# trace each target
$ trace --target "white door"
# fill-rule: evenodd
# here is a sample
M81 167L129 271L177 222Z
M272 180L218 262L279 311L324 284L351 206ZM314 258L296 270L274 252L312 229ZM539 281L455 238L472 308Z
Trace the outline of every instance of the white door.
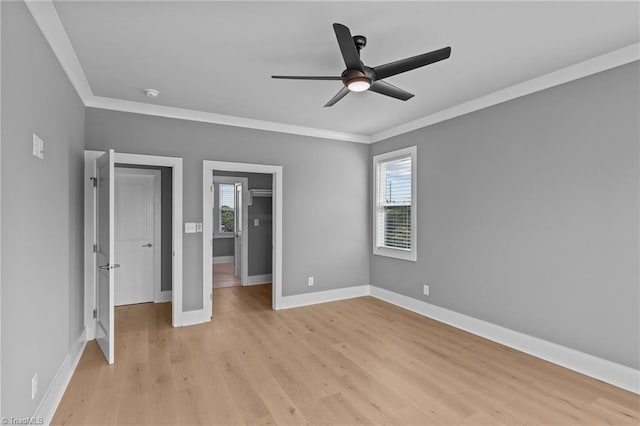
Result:
M118 265L114 261L114 251L115 247L114 238L114 151L110 150L97 159L97 206L96 210L97 234L96 262L97 266L97 294L96 307L97 311L96 338L98 344L109 364L113 364L114 360L114 295L115 269Z
M116 273L115 306L139 303L150 302L154 301L154 288L156 281L160 279L159 262L156 255L159 242L155 240L156 218L160 214L156 209L156 183L159 183L160 171L117 167L115 177L116 189L115 193L116 263L120 265Z
M242 205L242 197L243 187L242 183L238 182L235 185L235 203L234 226L235 235L234 236L234 274L242 281L242 234L244 230L242 228L242 216L243 212Z

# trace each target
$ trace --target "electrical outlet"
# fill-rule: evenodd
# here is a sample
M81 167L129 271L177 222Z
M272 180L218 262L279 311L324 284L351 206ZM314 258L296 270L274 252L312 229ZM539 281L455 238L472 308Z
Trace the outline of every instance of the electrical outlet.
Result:
M32 389L31 392L31 396L32 400L34 400L37 394L38 388L38 373L36 372L32 378L31 385Z
M313 286L314 284L314 278L315 277L311 276L309 277L308 278L308 286Z
M423 285L423 294L427 296L429 296L429 285L425 285L427 284Z

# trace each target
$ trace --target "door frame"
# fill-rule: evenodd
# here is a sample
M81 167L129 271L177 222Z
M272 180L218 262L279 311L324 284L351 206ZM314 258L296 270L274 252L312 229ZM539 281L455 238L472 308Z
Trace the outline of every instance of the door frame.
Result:
M246 285L248 274L248 262L247 258L248 254L248 249L247 245L248 241L248 233L246 232L248 225L248 177L218 176L212 176L212 184L219 183L228 183L226 184L241 182L243 186L242 203L242 230L243 228L242 241L241 268L241 273L240 280L242 285ZM212 198L216 191L212 191L210 196L203 200L203 202L210 202L210 211L212 211L216 204ZM234 240L234 258L235 256L235 231L234 236L226 237ZM212 222L212 235L216 224ZM203 218L203 222L207 219ZM211 259L213 260L213 255Z
M161 170L155 169L136 168L118 163L115 168L115 177L116 189L118 176L149 176L152 178L153 206L153 218L154 222L153 231L153 266L152 301L156 303L171 301L170 290L163 292L161 283L162 271L161 265L162 257L162 243L161 239L162 231L161 176ZM116 212L116 217L115 222L117 231L118 225L118 217ZM116 240L116 253L118 244Z
M182 227L183 215L183 159L179 157L172 157L136 154L115 152L115 163L122 164L158 166L170 167L172 171L172 249L173 253L172 262L172 327L184 326L183 305L182 301L183 251ZM84 307L85 325L87 329L87 341L95 338L96 321L93 317L96 299L96 278L95 274L96 262L93 246L96 235L96 226L95 220L96 204L94 189L90 178L95 176L95 159L104 153L105 151L85 150L85 160L84 235L84 280L85 284Z
M273 193L272 214L273 219L272 240L273 251L272 266L272 309L277 310L282 308L282 244L283 240L282 236L283 174L283 166L207 160L203 160L203 240L203 279L202 283L203 299L203 309L208 315L210 319L212 315L212 270L211 266L212 252L212 240L204 235L213 235L213 222L211 202L206 199L212 199L213 170L221 171L272 174Z

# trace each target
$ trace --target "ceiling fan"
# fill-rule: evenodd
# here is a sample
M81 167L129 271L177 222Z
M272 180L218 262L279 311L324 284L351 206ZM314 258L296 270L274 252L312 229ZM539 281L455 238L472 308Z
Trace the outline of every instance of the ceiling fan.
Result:
M367 40L365 36L360 35L352 36L348 27L334 22L333 26L342 55L347 68L342 72L341 76L295 76L273 75L272 78L277 79L312 80L341 80L344 86L324 107L331 107L347 95L350 91L361 92L368 90L405 101L411 98L415 95L382 80L386 78L437 62L449 58L451 53L451 47L446 47L438 50L407 58L374 67L369 67L363 64L360 58L360 51L366 46Z

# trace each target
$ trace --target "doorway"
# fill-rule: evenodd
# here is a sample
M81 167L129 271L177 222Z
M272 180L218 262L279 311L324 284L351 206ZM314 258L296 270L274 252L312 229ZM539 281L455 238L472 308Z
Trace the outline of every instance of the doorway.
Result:
M212 259L213 279L213 287L219 287L243 286L247 282L248 266L247 253L248 241L247 224L248 210L246 194L249 186L249 178L242 174L213 172L213 191L208 195L213 198L211 211L213 226L213 255Z
M150 302L158 303L171 301L172 276L171 248L172 200L172 183L171 168L158 166L128 165L116 163L115 171L115 262L121 266L115 270L115 285L114 294L116 306Z
M116 277L120 264L115 262L115 206L116 202L115 163L128 167L152 169L166 167L171 177L169 187L170 197L164 197L170 202L171 219L166 232L162 232L159 240L155 239L151 249L156 241L170 250L166 251L166 260L160 256L161 269L169 266L172 290L168 298L171 302L171 322L174 327L183 325L182 294L182 158L117 153L110 149L107 153L96 151L85 151L85 244L85 325L87 329L87 340L97 338L103 343L101 347L109 364L114 362L113 348L115 335L113 326ZM97 280L105 275L108 279Z
M242 175L261 174L268 175L269 189L252 190L250 181L248 186L239 193L243 205L251 205L252 199L252 193L259 197L268 197L270 202L269 207L269 224L257 218L249 218L248 211L242 210L242 233L247 235L252 226L264 229L268 226L270 231L266 249L271 255L267 261L271 274L263 274L252 277L246 268L248 274L243 282L244 285L259 284L267 282L272 282L271 301L272 309L276 310L281 306L282 292L282 166L212 161L204 160L203 165L203 296L205 308L211 317L213 313L213 292L212 288L214 255L215 240L214 235L214 214L214 175L238 176ZM251 243L241 245L240 262L247 262L248 247ZM235 243L233 265L235 266Z

